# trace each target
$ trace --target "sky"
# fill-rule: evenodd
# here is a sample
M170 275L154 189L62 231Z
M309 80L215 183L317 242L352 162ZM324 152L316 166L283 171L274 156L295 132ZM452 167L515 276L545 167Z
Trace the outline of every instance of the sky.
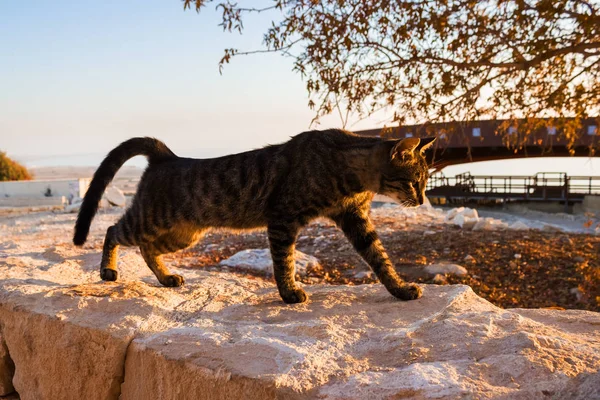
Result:
M307 107L307 94L300 76L292 71L292 60L276 54L266 54L234 58L220 76L217 65L224 48L255 49L260 47L263 34L272 16L265 14L246 19L244 35L224 32L218 25L219 15L211 5L198 14L194 11L184 11L180 1L151 0L55 1L0 1L0 149L29 166L52 165L97 165L108 151L122 141L134 136L154 136L164 141L178 155L190 157L212 157L261 147L267 144L281 142L309 128L314 112ZM511 162L508 170L524 173L571 168L577 174L600 174L600 161L594 169L594 160L546 160ZM351 129L366 129L380 126L380 119L373 118L354 125ZM323 119L319 128L340 127L341 121L334 115ZM498 174L507 174L506 163L479 165L482 171L502 169ZM457 167L450 172L456 173L472 169L473 165Z

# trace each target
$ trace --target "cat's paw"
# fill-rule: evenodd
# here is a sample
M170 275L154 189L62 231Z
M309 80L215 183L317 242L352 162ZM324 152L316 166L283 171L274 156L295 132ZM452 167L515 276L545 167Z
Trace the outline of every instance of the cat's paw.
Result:
M118 277L118 273L115 269L105 268L100 270L100 276L102 280L107 281L116 281Z
M422 295L422 289L418 285L414 284L404 284L389 290L392 295L397 298L405 301L419 299Z
M163 285L169 287L178 287L182 286L185 282L185 280L181 275L173 274L174 275L169 275L165 277L164 282L162 282Z
M305 291L299 288L296 288L296 289L288 291L284 293L281 293L281 296L284 302L288 304L293 304L306 302L308 298L308 296Z

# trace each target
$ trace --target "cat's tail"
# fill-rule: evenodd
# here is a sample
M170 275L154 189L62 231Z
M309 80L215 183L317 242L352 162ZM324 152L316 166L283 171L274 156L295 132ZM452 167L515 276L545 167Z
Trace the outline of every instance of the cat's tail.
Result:
M92 220L96 214L100 201L105 190L108 185L112 180L117 172L127 160L138 155L143 155L147 157L150 165L178 158L164 143L156 139L147 137L140 137L130 139L122 143L111 151L102 162L96 171L85 195L80 209L75 227L75 231L73 239L73 243L79 246L84 244L87 238Z

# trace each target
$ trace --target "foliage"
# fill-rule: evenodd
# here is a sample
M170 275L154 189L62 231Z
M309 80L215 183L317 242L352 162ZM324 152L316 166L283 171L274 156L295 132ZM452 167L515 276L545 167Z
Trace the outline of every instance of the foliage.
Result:
M0 181L23 180L28 180L32 179L32 177L28 170L23 166L15 161L6 156L6 153L0 151Z
M537 129L542 117L556 118L550 122L572 144L581 133L581 120L588 116L598 115L600 108L600 1L566 0L411 0L403 1L323 0L264 0L260 2L244 1L245 7L226 0L183 0L184 9L194 7L198 11L212 2L222 13L221 27L225 30L242 32L244 16L253 13L270 12L273 16L272 26L264 33L264 49L249 51L226 49L220 64L221 69L233 56L262 52L280 52L293 58L295 70L303 76L310 97L309 106L315 109L318 117L338 110L341 116L350 113L366 116L381 109L394 110L393 121L400 123L498 118L524 118L530 126L525 131Z

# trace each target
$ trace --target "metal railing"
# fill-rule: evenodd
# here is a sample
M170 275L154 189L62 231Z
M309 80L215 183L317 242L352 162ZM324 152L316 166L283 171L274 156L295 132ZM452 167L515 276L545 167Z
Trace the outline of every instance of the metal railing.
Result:
M472 175L468 172L451 177L447 177L439 172L432 175L428 181L427 190L428 196L439 197L478 199L479 198L502 199L540 200L557 201L581 201L585 195L600 195L600 176L569 176L563 172L548 172L538 173L533 176L496 176L488 175L484 176Z

